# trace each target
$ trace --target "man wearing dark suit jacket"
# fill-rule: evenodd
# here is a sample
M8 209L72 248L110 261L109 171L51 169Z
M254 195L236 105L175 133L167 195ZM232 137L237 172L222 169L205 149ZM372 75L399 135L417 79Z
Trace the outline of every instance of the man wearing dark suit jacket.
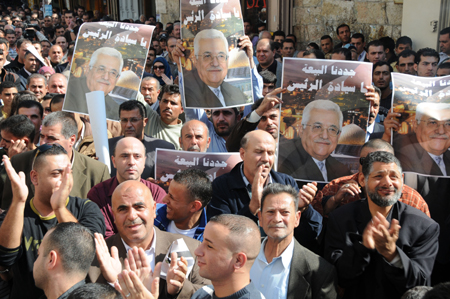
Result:
M217 108L243 105L249 102L247 98L241 90L224 81L227 75L228 67L228 43L223 33L215 29L204 29L197 34L194 39L195 65L196 69L189 73L185 74L183 83L185 94L186 107L201 108ZM241 48L245 48L248 56L250 52L249 61L252 69L254 65L252 57L253 53L251 41L247 38L243 39Z
M412 171L417 173L429 175L446 176L450 176L450 153L448 149L450 148L450 104L446 103L438 103L424 102L417 105L414 127L414 132L404 135L395 135L393 145L397 157L400 161L404 171ZM385 120L384 124L386 129L382 139L390 143L391 135L391 128L397 131L400 127L400 123L395 119L401 115L397 113L389 113Z
M278 171L291 175L297 179L320 181L330 181L339 177L351 174L347 166L335 159L331 154L335 149L342 129L343 119L342 113L338 105L329 100L314 100L307 105L304 109L299 134L300 138L295 138L280 144L279 163Z
M339 280L339 285L345 289L345 298L400 298L405 291L418 285L430 285L430 276L438 250L439 225L422 212L403 203L398 201L402 193L403 181L402 169L399 161L392 153L379 151L369 153L364 160L362 173L359 177L359 183L365 190L367 198L347 204L337 209L330 214L325 239L325 258L336 266Z
M377 139L382 138L384 131L384 127L381 123L375 122L380 108L380 103L381 91L378 87L374 86L367 86L366 100L370 101L370 108L365 142L372 139Z
M30 75L37 72L39 70L40 66L40 62L37 57L36 57L29 51L28 50L25 54L24 61L24 66L18 73L20 80L20 85L23 91L27 89L27 80Z
M317 298L324 298L335 299L337 295L337 276L334 267L322 258L303 247L294 239L294 228L298 226L300 221L300 211L298 211L298 192L291 186L274 183L264 188L261 201L261 209L258 213L259 223L267 235L262 244L259 254L252 267L250 274L252 281L261 293L267 298L285 298L289 299L300 298L310 299Z
M128 250L135 247L145 251L153 271L158 262L163 262L165 256L173 242L178 239L182 238L189 250L182 255L181 259L177 261L176 253L172 253L170 257L172 261L166 279L160 279L160 298L169 298L189 299L196 290L209 282L209 281L199 276L196 260L188 277L176 274L177 270L187 274L187 262L185 258L187 253L194 257L194 251L201 242L181 235L164 232L153 226L156 206L149 189L139 181L130 180L122 183L115 190L112 197L112 207L117 228L119 233L104 241L102 235L96 234L97 256L89 272L90 281L115 283L124 266L123 262L127 255ZM114 246L117 254L111 256L109 252L113 252ZM112 264L118 265L120 263L122 267L111 267Z
M210 203L207 207L207 214L209 219L213 216L221 214L237 214L249 217L256 222L258 219L256 215L260 207L261 192L264 186L273 183L278 183L293 186L300 194L299 208L303 213L302 221L300 225L301 233L299 243L311 249L314 245L315 239L321 231L322 222L322 218L318 212L308 205L314 197L317 190L316 183L308 183L299 191L295 180L291 177L283 173L273 171L272 168L274 162L275 150L275 141L272 135L262 130L256 130L246 134L242 140L240 152L243 163L239 163L228 173L222 175L214 180L212 186L213 192L213 196Z
M46 116L42 125L40 144L53 143L57 143L65 148L69 156L72 166L72 170L74 186L69 195L81 198L87 198L87 194L93 186L105 180L110 178L109 171L106 165L100 162L79 153L72 148L76 140L78 132L76 123L72 115L66 112L54 112ZM28 200L34 196L34 189L30 177L30 173L34 159L38 149L22 153L14 156L11 160L12 165L17 172L24 171L26 178L26 183L29 189ZM1 206L2 209L7 209L11 203L12 195L11 184L8 177L4 184Z

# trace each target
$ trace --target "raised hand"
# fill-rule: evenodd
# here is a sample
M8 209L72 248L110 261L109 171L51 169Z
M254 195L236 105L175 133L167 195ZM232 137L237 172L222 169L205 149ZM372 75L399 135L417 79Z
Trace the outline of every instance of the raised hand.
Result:
M167 283L167 293L173 296L179 293L183 286L185 281L188 268L187 267L187 260L183 257L180 258L180 261L177 261L177 253L172 251L171 256L171 263L167 275L166 279Z
M96 257L99 263L101 272L104 278L110 283L114 283L117 279L118 275L122 272L122 266L118 254L118 250L114 245L111 249L111 255L109 252L108 247L102 235L95 232Z

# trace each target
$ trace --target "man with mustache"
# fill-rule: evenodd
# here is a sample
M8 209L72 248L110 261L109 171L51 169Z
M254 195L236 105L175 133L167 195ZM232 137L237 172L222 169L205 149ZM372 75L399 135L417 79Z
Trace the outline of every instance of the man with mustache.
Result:
M400 162L391 152L377 151L368 154L363 162L362 173L358 178L358 182L365 190L366 198L345 205L337 209L330 214L325 237L325 258L336 266L340 287L345 288L345 298L400 298L405 291L418 285L431 285L430 279L431 273L438 249L439 225L433 220L422 212L399 201L403 187L403 174Z
M71 76L67 91L67 94L64 103L63 109L69 111L84 114L88 114L88 111L85 94L94 91L103 91L105 96L106 115L107 119L115 120L119 119L118 110L119 112L119 106L109 94L114 88L119 78L122 71L123 63L122 54L114 48L107 47L103 47L98 49L92 54L88 69L85 76L78 78Z
M172 251L166 278L159 279L159 298L168 298L189 299L196 290L209 283L210 281L199 276L199 269L196 259L188 276L188 262L183 254L189 253L194 258L194 250L200 245L199 241L183 236L162 231L153 225L155 217L156 204L150 191L141 181L129 180L120 184L114 191L112 195L112 209L118 233L111 237L105 242L100 234L95 234L97 256L89 272L90 281L113 284L118 278L123 269L130 269L125 261L128 252L128 257L133 256L135 257L131 263L133 269L138 268L145 263L145 267L139 276L141 280L150 275L154 277L152 272L158 272L160 262L166 263L165 256L170 249L174 241L182 239L188 249L179 254L181 259L177 259L177 253ZM123 294L127 298L132 294Z
M339 177L351 174L347 166L332 157L331 154L335 149L342 129L343 117L342 113L338 105L329 100L314 100L304 107L299 134L300 138L296 138L280 143L280 148L287 148L287 150L280 152L279 159L279 171L291 175L297 179L311 180L316 181L330 181Z
M158 96L160 92L160 88L161 88L159 81L155 78L150 76L142 79L141 88L141 92L144 97L145 102L155 111L159 111L159 105Z
M139 181L148 187L155 201L161 203L166 193L162 188L155 184L141 178L145 165L146 155L144 146L141 141L134 137L122 137L117 143L112 154L112 165L114 166L116 175L105 181L94 186L86 196L98 205L105 219L106 229L105 237L108 238L118 232L114 219L111 204L111 198L116 187L123 182L131 180Z
M119 108L119 113L122 135L117 137L111 138L108 140L110 152L112 154L116 146L117 142L125 137L134 137L141 141L145 149L145 165L141 177L145 178L154 177L154 169L156 150L157 148L166 149L175 149L175 147L172 143L156 138L144 134L144 128L148 121L147 114L147 109L144 104L136 100L130 100L122 103ZM111 177L116 176L116 168L111 168ZM110 165L113 165L112 159Z
M384 126L377 122L375 122L380 108L380 104L381 90L377 87L371 85L367 87L366 99L370 102L370 107L368 123L366 134L365 142L372 139L382 138L384 131Z
M448 149L450 146L450 104L446 103L436 103L425 102L417 104L414 126L414 132L404 135L395 135L393 145L397 157L400 161L404 170L416 172L422 174L442 176L450 176L450 153ZM391 128L395 131L400 130L400 123L396 118L402 115L398 113L389 113L384 122L385 130L383 137L384 140L389 142L391 137Z
M294 228L299 225L301 213L298 209L299 196L297 191L291 186L274 183L264 188L261 200L261 209L258 213L259 223L267 236L262 243L260 251L251 269L250 276L257 289L267 298L285 298L289 299L300 298L310 299L321 298L335 299L337 295L337 276L334 267L321 257L301 246L294 238Z
M302 244L307 244L312 246L312 243L321 231L322 221L322 217L309 204L314 197L317 190L316 183L311 183L305 184L300 191L295 181L292 177L281 172L277 172L272 169L275 157L276 143L272 135L263 130L256 130L248 133L244 136L241 143L240 154L243 162L239 163L228 173L222 175L215 179L212 184L213 194L210 204L207 207L207 215L210 217L221 214L237 214L249 217L256 222L258 221L257 214L260 208L262 191L265 186L272 183L278 183L293 186L299 194L300 199L298 207L303 213L302 220L298 229L302 232L299 241Z
M204 29L197 34L194 39L194 47L195 57L194 64L196 69L189 73L185 74L183 83L185 91L185 95L186 107L199 108L216 108L243 105L247 102L247 98L240 89L224 81L227 75L229 55L228 52L228 43L223 33L215 29ZM252 45L248 37L243 42L245 47L250 50L249 62L253 69L254 63L252 57ZM176 56L173 60L177 61Z
M380 104L381 108L379 111L379 113L385 116L388 112L391 107L392 95L392 90L390 84L392 79L391 74L393 70L391 66L385 61L379 61L373 65L373 84L381 90L381 95Z
M211 140L209 136L209 131L207 126L202 122L198 120L190 120L184 124L181 130L181 135L179 140L181 149L185 151L206 152L209 147Z

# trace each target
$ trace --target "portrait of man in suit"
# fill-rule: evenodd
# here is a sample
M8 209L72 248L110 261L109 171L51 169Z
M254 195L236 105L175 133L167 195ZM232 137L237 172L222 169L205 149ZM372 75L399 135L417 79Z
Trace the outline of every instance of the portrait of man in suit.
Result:
M114 120L119 120L119 105L109 94L114 88L121 74L123 66L123 61L122 54L116 49L109 47L103 47L96 50L92 55L86 75L79 78L72 76L70 77L68 89L63 108L68 111L88 114L88 111L85 94L94 91L103 91L105 96L106 114L106 118Z
M194 55L195 53L194 63L195 69L185 75L184 82L186 107L197 108L215 108L239 106L247 103L247 98L240 89L224 81L227 75L229 59L228 46L228 41L221 31L214 29L206 29L199 32L194 39Z
M302 117L301 125L299 129L299 137L281 142L279 146L280 150L278 171L285 173L292 176L297 179L320 181L330 181L339 177L351 174L347 166L330 155L336 148L342 130L343 120L343 115L338 105L330 100L314 100L305 106Z
M402 165L404 171L411 171L423 174L442 176L448 176L450 173L450 153L448 150L450 146L450 104L446 103L438 103L422 102L417 105L415 120L413 126L414 132L404 135L397 135L394 139L394 147L396 154Z

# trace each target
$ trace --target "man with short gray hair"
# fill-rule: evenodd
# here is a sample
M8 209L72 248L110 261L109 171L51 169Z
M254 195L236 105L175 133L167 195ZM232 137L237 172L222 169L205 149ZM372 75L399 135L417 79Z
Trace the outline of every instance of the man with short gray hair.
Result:
M106 116L108 119L115 120L119 120L119 104L108 94L114 89L122 71L123 63L122 54L116 49L108 47L103 47L96 50L92 55L89 64L89 68L85 76L78 78L70 78L70 83L64 103L64 110L85 114L88 114L88 111L85 94L94 91L103 91L105 96Z
M279 162L279 171L292 176L297 179L301 179L319 181L330 181L339 177L351 174L348 167L331 156L337 145L342 130L343 120L343 115L338 105L330 100L314 100L304 107L303 116L299 132L299 138L288 140L280 144L280 148L287 148L284 150L280 151Z
M32 74L27 78L27 82L26 89L34 93L40 102L41 102L43 98L47 93L48 88L47 87L47 80L44 75L38 74Z
M109 171L106 165L79 153L72 148L77 138L78 131L75 119L69 112L55 112L47 115L43 122L40 134L40 145L57 143L63 147L66 151L72 166L73 182L75 186L69 195L87 199L87 194L93 186L105 180L110 178ZM21 171L25 172L26 182L29 189L28 200L34 196L34 190L31 186L30 172L32 168L33 161L38 149L32 151L28 151L14 156L11 160L12 165L17 172ZM11 202L12 196L11 183L7 177L4 185L1 206L2 209L7 209Z

